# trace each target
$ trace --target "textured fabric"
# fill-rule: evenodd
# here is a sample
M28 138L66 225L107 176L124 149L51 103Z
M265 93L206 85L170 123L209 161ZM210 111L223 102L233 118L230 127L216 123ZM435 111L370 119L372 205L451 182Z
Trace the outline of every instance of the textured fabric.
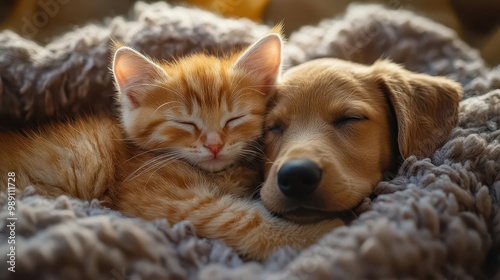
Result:
M4 242L9 235L5 194L0 199L0 279L330 279L402 278L441 279L500 279L500 73L500 68L488 69L476 51L461 42L451 30L407 12L387 10L377 6L352 6L344 17L324 21L317 26L305 27L291 35L285 51L288 67L318 57L332 56L369 64L380 57L390 58L411 70L436 75L446 75L459 81L465 88L464 100L460 104L459 121L446 143L429 158L419 160L413 157L406 159L392 180L380 182L375 189L376 197L369 208L348 226L335 229L316 244L301 251L283 248L261 263L244 261L222 242L197 237L188 221L173 225L161 220L151 222L130 218L100 206L97 201L85 202L63 196L53 200L38 196L31 190L22 198L18 196L16 212L16 273L10 273L5 267L9 245ZM88 25L60 38L43 48L8 32L0 33L0 48L5 51L0 54L0 108L2 119L29 120L91 108L95 110L111 109L112 86L108 66L110 35L151 55L166 59L200 50L219 51L246 44L265 33L270 28L245 20L223 19L202 11L171 7L166 4L138 4L129 18L113 18L104 26Z

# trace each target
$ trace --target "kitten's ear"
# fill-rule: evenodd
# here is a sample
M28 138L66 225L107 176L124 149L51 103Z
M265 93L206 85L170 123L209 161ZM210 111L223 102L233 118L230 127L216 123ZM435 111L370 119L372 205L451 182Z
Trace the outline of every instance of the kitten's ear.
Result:
M123 101L134 108L139 106L150 88L148 85L153 85L156 80L160 79L164 79L168 77L167 73L150 59L136 51L128 47L120 47L115 53L113 61L113 72L117 88L122 95Z
M267 35L249 47L237 60L235 64L236 68L252 73L252 78L257 79L262 86L261 92L268 93L271 86L277 83L281 73L282 63L282 38L277 34L274 33Z

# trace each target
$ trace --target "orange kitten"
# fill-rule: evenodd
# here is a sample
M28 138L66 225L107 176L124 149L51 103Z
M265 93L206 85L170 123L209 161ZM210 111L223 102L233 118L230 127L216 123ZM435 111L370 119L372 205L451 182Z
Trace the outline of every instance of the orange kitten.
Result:
M99 198L108 200L111 207L130 215L148 219L165 218L172 223L190 219L199 235L221 239L245 256L256 259L264 258L277 248L286 245L301 247L311 244L326 232L339 225L339 221L325 221L316 224L298 225L270 215L260 202L251 199L259 179L257 169L246 164L253 161L257 151L256 142L260 137L267 103L281 71L281 37L276 34L269 34L242 52L224 58L220 58L199 54L166 64L156 63L128 47L119 48L114 55L113 72L119 93L117 98L121 106L121 123L110 117L87 117L65 124L56 124L26 135L16 134L0 134L0 156L4 161L0 169L3 175L14 170L20 187L32 184L42 193L49 195L67 194L84 199Z

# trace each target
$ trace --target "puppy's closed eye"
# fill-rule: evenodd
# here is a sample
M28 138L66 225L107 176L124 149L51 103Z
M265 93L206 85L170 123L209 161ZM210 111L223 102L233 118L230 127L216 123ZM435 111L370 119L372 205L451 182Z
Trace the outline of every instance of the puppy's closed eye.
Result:
M269 133L278 134L282 134L286 128L284 124L279 122L277 122L268 126L265 130L266 134Z
M347 115L345 116L344 116L337 118L333 121L333 125L337 127L342 127L351 124L361 121L366 120L367 118L363 116L359 115Z

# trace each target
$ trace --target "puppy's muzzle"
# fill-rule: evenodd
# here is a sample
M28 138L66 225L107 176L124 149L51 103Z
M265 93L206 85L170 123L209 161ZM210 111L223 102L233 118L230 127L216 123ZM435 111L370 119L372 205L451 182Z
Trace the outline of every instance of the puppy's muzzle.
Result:
M313 161L306 159L294 159L286 162L282 165L277 174L277 181L280 191L286 196L292 198L304 198L312 194L317 189L320 184L322 176L322 169Z

